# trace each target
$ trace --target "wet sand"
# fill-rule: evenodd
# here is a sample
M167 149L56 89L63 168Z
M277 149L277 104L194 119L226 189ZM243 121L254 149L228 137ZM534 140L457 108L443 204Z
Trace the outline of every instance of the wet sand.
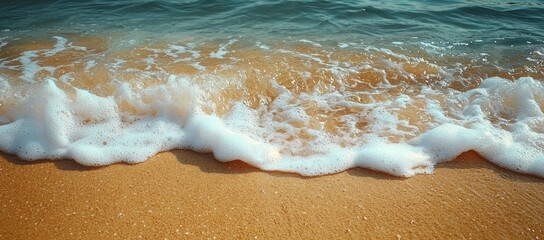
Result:
M493 166L472 152L464 154L452 162L440 164L432 175L420 175L406 179L360 169L354 169L333 175L309 178L291 174L263 172L241 162L223 163L215 161L211 155L184 151L172 151L159 154L146 162L135 165L118 164L99 168L83 167L71 161L42 161L29 163L8 155L0 155L0 239L169 239L187 237L202 239L275 239L283 238L324 239L342 238L361 239L438 239L442 238L503 239L544 239L544 179L516 173Z

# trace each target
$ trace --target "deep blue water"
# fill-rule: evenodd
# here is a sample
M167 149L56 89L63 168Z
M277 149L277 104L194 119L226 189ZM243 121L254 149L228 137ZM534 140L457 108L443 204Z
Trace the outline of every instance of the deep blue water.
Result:
M363 41L408 41L412 39L442 42L469 42L477 40L492 41L500 45L519 45L541 43L544 38L544 1L535 0L519 1L417 1L413 0L363 1L232 1L207 0L189 1L158 0L154 1L132 0L114 1L104 0L82 1L65 0L53 1L18 1L0 2L0 30L10 29L11 35L19 32L28 33L79 33L107 31L145 31L155 34L166 34L208 36L226 36L230 35L275 37L302 36L312 39L355 39Z

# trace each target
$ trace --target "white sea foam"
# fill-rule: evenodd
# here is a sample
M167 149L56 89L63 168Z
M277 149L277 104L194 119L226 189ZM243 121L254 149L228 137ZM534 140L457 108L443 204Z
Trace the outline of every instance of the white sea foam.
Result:
M73 100L57 87L54 79L46 80L40 90L20 103L21 107L8 109L2 117L10 122L0 126L0 150L17 155L25 160L70 158L84 165L103 165L119 162L135 163L144 161L158 152L178 148L212 153L220 161L242 160L261 169L293 172L305 175L317 175L334 173L355 167L369 168L399 176L409 176L431 172L435 164L450 160L464 152L474 150L497 165L516 171L544 177L544 115L542 111L544 87L541 82L528 78L523 78L513 82L498 78L485 79L480 87L466 92L459 92L452 98L463 105L456 114L445 115L443 108L430 102L426 109L438 117L434 127L406 142L394 143L375 135L366 136L366 142L343 146L322 130L309 128L305 125L311 120L304 110L292 104L293 96L286 93L277 97L269 112L263 115L241 103L237 104L225 118L205 114L198 110L200 104L198 87L193 86L188 79L171 75L165 84L137 90L124 83L119 87L115 96L101 97L84 90L77 89ZM358 116L347 116L343 119L348 122L365 116L372 120L367 129L375 133L408 134L399 129L403 121L387 109L405 107L413 101L405 94L396 99L362 106L365 110ZM299 101L313 97L321 107L333 108L335 104L351 104L326 100L340 95L304 95ZM144 115L133 115L120 109L118 102L125 102L139 110ZM513 120L502 127L490 122L490 117L511 116ZM289 141L280 139L303 132L311 137L311 141ZM307 154L294 154L285 149L305 148ZM3 81L1 91L9 91L9 86ZM142 101L151 97L153 101Z
M91 60L87 61L87 62L84 69L85 72L90 72L90 70L96 66L96 61L94 60Z
M41 71L45 71L51 74L56 70L56 67L48 66L40 66L39 62L35 59L39 57L50 57L68 49L79 51L88 51L85 47L78 46L74 46L65 38L59 36L55 36L52 38L56 39L56 42L52 49L35 50L23 51L18 58L13 59L4 61L4 59L0 59L0 68L8 69L13 70L19 70L23 74L19 77L23 80L27 82L36 82L36 74ZM93 61L89 61L85 67L85 71L87 71L94 66ZM11 64L15 61L20 63L20 66L12 65L8 66L7 64Z
M22 65L23 69L23 75L20 77L24 80L29 82L33 82L35 79L35 75L38 71L42 69L33 58L37 57L38 55L38 51L26 51L22 53L22 54L18 59Z
M236 50L231 49L230 63L214 66L205 58L225 58L228 48L236 39L220 45L217 51L205 57L194 44L170 45L165 49L144 48L152 53L137 59L144 66L140 70L129 57L114 57L103 63L112 79L108 86L114 88L112 95L104 97L76 88L65 91L56 86L71 86L77 73L55 71L63 67L52 67L40 58L53 56L69 49L79 51L85 48L72 46L65 38L55 37L57 42L51 49L24 51L18 57L1 63L2 68L18 70L28 86L42 85L37 92L29 88L24 101L14 100L17 91L10 84L17 79L0 78L0 105L8 100L20 104L1 109L0 122L0 150L17 155L26 160L69 158L86 165L103 165L119 162L138 163L159 152L177 148L213 153L219 161L241 160L262 169L294 172L304 175L316 175L333 173L356 167L368 168L400 176L409 176L431 172L435 164L453 159L463 152L474 150L496 164L515 171L543 176L544 142L544 88L541 82L528 77L510 81L498 77L485 79L479 87L464 91L447 88L452 76L447 71L424 60L386 49L354 44L345 45L361 50L370 55L383 56L380 61L363 59L363 63L333 59L327 50L308 52L283 46L279 48L267 47L266 52L294 62L288 66L289 79L273 79L279 75L262 76L271 86L272 95L245 92L244 68L238 69L239 76L229 75L236 67ZM406 69L407 63L423 63L428 69L437 68L441 79L436 85L420 85L414 73ZM169 75L160 65L164 55L168 61L194 67L203 72L196 75ZM225 89L241 90L232 95L256 94L261 104L250 108L247 99L216 101L209 100L221 95ZM369 70L376 73L378 82L369 88L355 87L368 76L360 73ZM407 80L407 88L391 94L388 89L399 89L392 80L400 76ZM40 70L55 74L59 79L49 78L42 83L35 77ZM100 58L86 61L79 71L91 72ZM226 104L227 113L217 115L205 107ZM407 116L422 115L424 123L416 123ZM153 79L151 86L138 80L140 76ZM259 74L274 68L248 69ZM327 76L313 86L312 81L321 74ZM135 81L121 81L124 73ZM354 83L344 83L355 75ZM309 83L289 88L289 84ZM296 87L307 88L300 93ZM349 97L360 98L354 102ZM293 76L300 78L294 83Z
M298 42L307 43L315 47L322 47L322 45L316 42L305 39L300 39L302 40L298 40L300 41Z
M260 42L256 42L256 46L260 48L261 49L266 50L270 50L270 47Z
M52 56L58 53L59 52L66 50L68 41L67 39L59 36L52 37L56 39L56 44L55 44L53 49L48 50L45 52L45 56Z
M7 45L9 43L6 41L4 41L10 38L6 37L1 37L0 40L0 49Z
M221 59L225 57L223 56L229 52L227 49L228 46L236 42L238 40L234 39L231 39L233 40L228 40L230 41L224 44L220 44L219 48L217 51L210 53L210 57L215 58Z
M194 45L192 44L187 44L187 46L185 46L169 44L169 45L168 49L164 50L160 49L151 49L156 53L164 53L168 56L176 60L176 62L181 61L186 61L184 62L196 60L201 57L200 56L200 52L199 51L194 49ZM190 53L191 55L190 57L182 58L181 59L179 55L185 53Z

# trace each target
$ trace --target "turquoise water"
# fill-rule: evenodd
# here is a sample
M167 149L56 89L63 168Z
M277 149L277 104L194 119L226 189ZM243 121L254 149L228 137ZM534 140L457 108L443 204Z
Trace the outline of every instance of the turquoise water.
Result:
M413 37L424 41L468 43L478 39L488 42L493 40L499 45L522 45L542 43L544 31L544 2L540 1L368 1L174 1L99 1L3 1L0 5L1 16L0 28L9 29L17 33L28 31L40 33L53 33L72 32L85 33L99 31L147 31L157 34L202 35L223 36L233 35L270 37L309 36L320 39L355 39L365 41L410 41Z

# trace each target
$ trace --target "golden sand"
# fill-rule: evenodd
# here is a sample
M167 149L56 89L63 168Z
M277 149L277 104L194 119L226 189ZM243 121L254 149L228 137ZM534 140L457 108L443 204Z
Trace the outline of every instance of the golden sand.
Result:
M466 153L451 162L438 165L434 173L405 179L361 169L354 169L333 175L309 178L291 174L261 171L239 162L223 163L215 161L211 155L184 151L172 151L159 154L146 162L135 165L118 164L99 168L83 167L71 161L42 161L29 163L8 155L0 155L0 239L171 239L187 237L201 239L338 239L342 238L361 239L458 239L462 238L485 239L544 239L544 179L516 173L495 167L473 153Z

